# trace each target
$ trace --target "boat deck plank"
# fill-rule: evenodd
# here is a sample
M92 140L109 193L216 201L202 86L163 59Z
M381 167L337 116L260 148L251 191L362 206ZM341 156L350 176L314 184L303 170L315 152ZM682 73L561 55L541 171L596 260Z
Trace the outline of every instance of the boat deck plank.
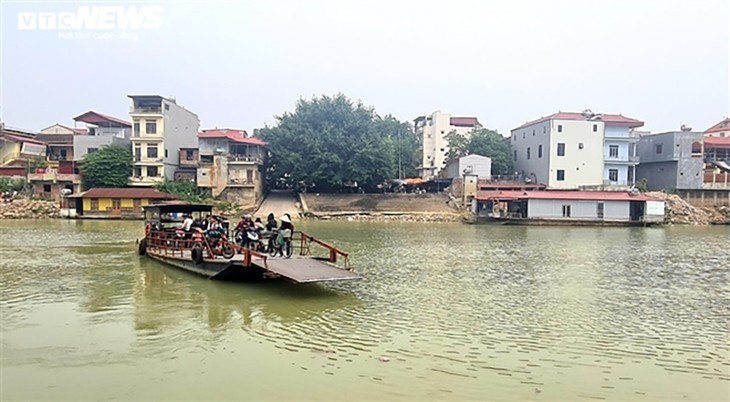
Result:
M277 257L273 258L267 258L265 265L262 259L258 258L252 258L252 263L268 271L289 279L297 283L304 283L358 279L361 277L357 273L336 267L325 261L306 256L294 255L290 258Z

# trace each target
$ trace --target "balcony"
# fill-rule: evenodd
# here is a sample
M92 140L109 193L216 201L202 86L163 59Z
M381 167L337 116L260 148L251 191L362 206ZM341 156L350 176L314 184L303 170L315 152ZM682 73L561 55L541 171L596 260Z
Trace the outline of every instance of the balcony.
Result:
M145 157L135 156L133 160L134 164L162 164L164 160L164 158L155 158Z
M29 182L51 182L55 183L60 182L70 182L74 184L80 184L82 175L78 174L56 173L51 172L51 173L45 172L47 173L29 173L27 177Z
M158 176L153 177L147 176L138 176L134 177L130 177L129 184L133 186L151 186L160 183L164 182L164 177Z
M639 138L639 133L635 132L629 132L628 135L604 134L604 141L623 142L627 142L634 143L638 142Z
M264 159L257 155L228 155L227 158L229 162L237 162L253 164L262 164Z
M631 156L623 157L604 157L604 163L607 164L633 165L637 165L639 162L639 156Z
M160 107L130 107L130 109L129 113L132 114L162 114L162 108Z
M179 166L182 167L197 167L198 165L198 161L196 160L192 160L180 159Z
M703 176L703 183L702 188L712 190L730 190L730 173L724 172L720 173L710 172L705 172Z

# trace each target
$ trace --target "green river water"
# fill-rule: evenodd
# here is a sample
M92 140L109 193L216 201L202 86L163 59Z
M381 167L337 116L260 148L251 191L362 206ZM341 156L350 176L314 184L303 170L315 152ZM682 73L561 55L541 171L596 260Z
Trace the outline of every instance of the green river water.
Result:
M325 222L298 222L297 227L350 252L361 281L334 284L294 285L283 282L229 283L207 280L136 255L135 239L143 234L142 222L45 220L41 221L0 221L4 237L0 244L0 300L2 311L0 334L0 400L134 400L371 401L476 400L565 401L574 400L721 401L730 399L730 227L594 228L480 226L457 224Z

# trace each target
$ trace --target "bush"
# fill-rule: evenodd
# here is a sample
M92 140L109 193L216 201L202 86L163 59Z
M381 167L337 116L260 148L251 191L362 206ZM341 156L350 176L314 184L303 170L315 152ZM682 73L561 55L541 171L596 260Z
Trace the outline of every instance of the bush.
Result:
M179 180L177 181L166 181L157 185L156 187L159 191L175 195L184 201L194 203L202 202L208 193L203 189L198 188L195 182L187 180Z
M7 177L0 177L0 192L12 191L16 191L21 192L26 186L26 181L23 179L15 179Z

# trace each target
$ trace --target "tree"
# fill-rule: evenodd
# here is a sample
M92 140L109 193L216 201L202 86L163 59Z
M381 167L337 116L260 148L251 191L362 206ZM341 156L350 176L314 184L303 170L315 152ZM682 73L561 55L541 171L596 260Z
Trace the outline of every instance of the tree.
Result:
M165 180L165 181L156 185L156 189L162 192L175 195L183 201L194 203L200 202L207 197L207 191L204 189L198 188L195 182L190 180L181 180L171 181Z
M86 189L94 187L125 187L127 184L132 173L132 153L130 147L125 147L117 145L110 145L99 148L97 151L86 154L80 164L81 170L83 174L83 184Z
M492 174L513 174L513 162L512 147L508 137L504 137L496 131L483 128L479 128L467 135L457 134L454 130L446 136L449 143L449 151L448 158L464 156L470 154L475 154L490 157L492 161Z
M270 179L286 181L291 186L305 185L323 192L343 190L357 183L358 187L371 191L384 181L398 176L398 160L409 165L403 171L410 171L414 156L414 143L409 125L399 121L391 116L379 117L372 108L359 103L354 103L342 94L331 97L325 96L308 100L299 99L293 113L286 112L277 118L275 127L266 127L256 131L257 135L267 142L272 156L268 173Z

